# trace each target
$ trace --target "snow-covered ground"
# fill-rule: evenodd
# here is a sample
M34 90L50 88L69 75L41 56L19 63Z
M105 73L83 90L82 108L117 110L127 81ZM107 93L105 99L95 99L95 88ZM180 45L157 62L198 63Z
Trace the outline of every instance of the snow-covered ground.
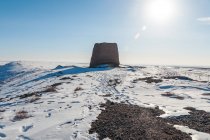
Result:
M210 112L210 68L178 67L154 66L131 66L123 65L119 68L87 68L88 64L51 63L31 62L12 62L8 63L0 63L0 139L11 140L15 139L20 140L28 140L32 139L39 140L71 140L76 139L80 140L93 139L97 139L97 134L88 134L91 124L101 112L99 104L104 103L108 100L115 102L121 102L138 105L144 107L154 107L159 106L165 113L159 117L177 116L188 114L189 110L184 109L184 107L193 107L199 110ZM200 132L190 129L186 126L176 126L176 128L184 132L191 132L192 139L210 139L210 134ZM162 82L147 82L138 78L152 77L163 80ZM185 76L193 80L185 79L178 76ZM169 93L173 96L162 96Z

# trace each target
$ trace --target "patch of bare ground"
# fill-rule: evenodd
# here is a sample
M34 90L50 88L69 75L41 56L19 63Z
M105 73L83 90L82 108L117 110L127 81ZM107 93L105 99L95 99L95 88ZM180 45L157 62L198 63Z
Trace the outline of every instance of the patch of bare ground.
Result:
M210 101L210 98L200 98L202 99Z
M24 119L26 119L30 117L32 117L32 115L29 115L27 111L22 110L17 112L16 113L13 119L11 120L14 121L20 121Z
M123 82L119 79L110 79L108 82L108 86L114 86L114 87L120 84L121 83Z
M5 109L0 109L0 112L5 112Z
M32 102L34 100L40 99L40 97L41 97L43 93L48 92L56 92L56 91L55 87L51 86L49 87L48 87L45 89L41 91L29 93L24 94L17 96L21 99L28 98L32 98Z
M80 87L76 87L74 90L74 94L75 93L78 91L82 90L84 89Z
M46 90L41 91L42 93L49 92L58 92L56 90L56 86L50 86L45 89Z
M23 94L19 96L17 96L21 99L27 98L30 97L40 97L41 96L41 92L31 92L33 93L29 93Z
M119 103L114 103L109 101L105 102L107 103L100 105L105 108L98 117L96 121L92 122L90 131L88 132L91 134L96 132L97 133L100 140L101 140L108 137L109 138L113 140L157 140L161 139L170 140L191 140L191 136L187 134L176 129L171 125L167 123L167 121L161 118L157 117L158 116L164 113L164 112L157 107L154 109L150 108L146 108L140 107L136 105L131 105Z
M51 87L56 88L58 86L62 85L62 83L54 83L56 84L52 84Z
M41 99L39 96L32 96L29 101L29 103L32 103L37 101Z
M59 80L75 80L73 78L69 77L64 77Z
M90 75L86 75L86 77L93 77Z
M0 120L3 119L2 113L6 111L5 109L0 109ZM1 130L1 126L0 124L0 128Z
M111 94L107 94L103 95L100 96L104 97L111 97L113 95Z
M174 93L167 92L163 94L160 95L171 98L173 98L181 100L184 100L184 97L174 94Z
M191 107L185 107L187 108L183 108L189 110L189 115L174 116L166 118L167 121L172 124L187 126L192 129L194 129L198 131L208 133L210 134L210 113L202 110L196 110L195 108Z
M19 96L20 99L26 99L26 103L32 103L41 99L41 93L36 92L38 93L36 93L35 91L34 93L24 94Z
M44 90L30 93L28 93L17 96L19 99L23 99L27 98L29 103L32 103L40 99L41 99L42 94L48 92L57 92L56 89L56 87L62 84L63 83L56 83L50 86L45 88Z
M169 76L165 77L162 78L166 79L172 79L183 80L187 80L192 81L194 80L190 78L185 76Z
M206 96L210 96L210 93L203 93L202 95Z
M140 78L133 80L133 83L137 83L139 81L143 81L147 83L159 83L163 81L162 79L159 79L155 77L146 77L144 78Z
M42 91L40 91L40 93L51 92L57 92L56 88L58 88L56 87L62 85L62 83L55 83L53 84Z
M4 98L0 98L0 102L3 102L5 99Z

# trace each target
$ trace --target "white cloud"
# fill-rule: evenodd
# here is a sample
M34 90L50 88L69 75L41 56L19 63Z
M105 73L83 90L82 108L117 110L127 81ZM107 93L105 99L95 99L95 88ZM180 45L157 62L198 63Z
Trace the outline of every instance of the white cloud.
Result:
M210 17L200 17L202 18L198 18L197 20L204 23L209 24L210 24Z
M135 34L134 38L135 40L139 39L140 35L140 33L139 32Z

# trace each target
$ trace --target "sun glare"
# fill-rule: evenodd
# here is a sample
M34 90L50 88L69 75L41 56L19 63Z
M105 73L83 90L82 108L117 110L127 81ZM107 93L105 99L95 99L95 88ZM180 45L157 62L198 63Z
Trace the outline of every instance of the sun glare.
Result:
M165 23L169 21L174 17L175 13L175 2L174 4L173 0L151 0L147 3L146 8L146 13L148 18L154 22L159 23Z

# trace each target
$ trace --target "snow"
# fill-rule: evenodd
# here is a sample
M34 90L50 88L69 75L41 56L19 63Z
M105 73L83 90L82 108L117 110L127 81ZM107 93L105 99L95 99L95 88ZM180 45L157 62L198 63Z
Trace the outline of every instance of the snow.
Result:
M177 128L177 129L187 133L191 133L192 135L191 134L192 140L210 140L210 134L208 134L201 132L195 131L197 130L190 129L186 126L182 126L176 125L173 127Z
M113 69L105 67L93 68L87 68L88 64L78 64L51 62L12 62L8 63L0 63L0 100L0 110L5 110L0 112L0 139L8 140L13 139L27 140L31 139L42 140L40 139L63 140L76 139L80 140L93 139L97 139L97 134L89 134L88 131L91 126L91 122L95 120L100 113L100 104L110 100L116 102L123 102L138 105L144 107L158 107L167 113L160 116L163 117L185 115L190 112L183 107L193 107L199 110L204 110L210 113L210 97L202 95L205 93L210 93L209 79L210 69L204 68L175 67L159 66L144 66L145 68L138 66L125 66ZM195 80L194 81L175 79L165 79L160 83L147 83L143 81L131 82L136 79L151 76L161 78L167 76L186 76ZM173 126L184 132L191 132L193 139L200 140L209 138L209 134L199 132L190 129L184 126ZM22 110L27 111L31 117L17 121L12 121L17 112ZM34 102L29 102L34 96L26 98L19 98L21 95L40 92L41 96ZM173 93L183 98L183 100L161 96L167 92ZM57 83L62 83L55 87L57 92L41 92ZM113 79L117 79L121 82L115 86L109 86L108 82ZM82 88L77 91L74 90L79 87ZM67 78L64 80L61 78Z

